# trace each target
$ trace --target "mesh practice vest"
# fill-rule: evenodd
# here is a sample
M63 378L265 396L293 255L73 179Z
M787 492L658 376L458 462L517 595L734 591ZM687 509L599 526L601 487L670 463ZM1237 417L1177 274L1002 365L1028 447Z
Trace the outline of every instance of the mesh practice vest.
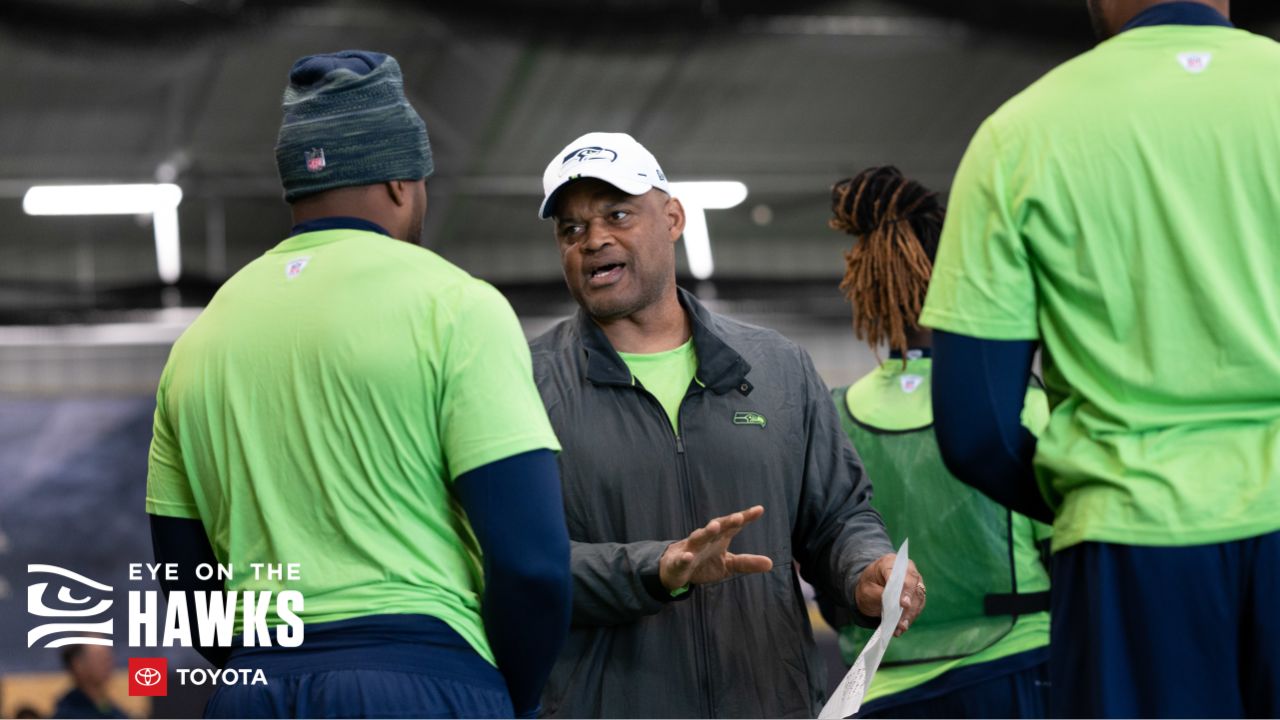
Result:
M892 641L883 662L887 665L924 662L969 656L993 645L1012 629L1016 616L1048 610L1049 577L1037 546L1037 523L1004 508L950 474L945 467L933 431L929 392L929 359L912 359L906 369L895 359L850 387L832 391L844 428L862 460L874 485L873 506L880 512L895 546L910 537L911 556L928 587L928 606L906 634ZM851 663L873 632L850 624L840 631L841 654ZM1028 403L1044 403L1043 392L1033 387L1028 393Z

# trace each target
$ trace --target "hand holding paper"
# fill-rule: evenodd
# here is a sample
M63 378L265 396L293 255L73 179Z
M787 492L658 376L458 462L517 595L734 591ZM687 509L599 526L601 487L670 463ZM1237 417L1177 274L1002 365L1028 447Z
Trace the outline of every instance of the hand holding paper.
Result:
M895 564L896 554L888 554L879 558L865 569L859 579L855 592L855 601L859 611L870 617L885 617L894 594L884 592ZM894 637L899 636L908 629L922 611L926 603L925 585L913 562L907 560L902 588L899 597L901 616L893 632Z
M896 637L905 631L923 609L925 602L925 590L923 581L908 556L908 543L905 539L898 553L883 556L869 566L860 576L855 593L859 610L866 615L881 617L881 623L819 715L819 720L834 720L848 717L858 712L867 689L886 651L891 638L885 628L892 628Z

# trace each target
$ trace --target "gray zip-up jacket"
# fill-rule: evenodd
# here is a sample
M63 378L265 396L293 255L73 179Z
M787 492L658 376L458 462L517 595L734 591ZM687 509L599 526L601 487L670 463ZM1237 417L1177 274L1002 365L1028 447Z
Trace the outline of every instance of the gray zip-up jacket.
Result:
M535 378L563 450L560 459L567 522L571 540L574 601L571 635L543 694L543 713L551 717L815 717L823 699L827 673L816 650L796 571L823 593L852 604L858 574L877 557L893 551L879 516L870 506L871 485L840 424L828 392L805 351L777 333L711 313L682 289L679 298L690 318L699 370L679 409L679 438L659 402L638 383L597 325L582 311L531 342ZM730 551L770 556L773 570L698 587L674 600L660 585L657 566L664 549L714 517L762 504L766 513L732 540Z

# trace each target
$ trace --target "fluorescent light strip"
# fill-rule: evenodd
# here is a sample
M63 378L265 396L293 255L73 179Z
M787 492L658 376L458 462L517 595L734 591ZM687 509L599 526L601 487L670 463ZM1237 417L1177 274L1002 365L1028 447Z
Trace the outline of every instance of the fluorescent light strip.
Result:
M821 35L855 37L913 37L964 38L969 30L964 23L929 17L878 16L863 15L837 16L781 15L762 20L757 27L769 33L788 35Z
M104 185L33 186L26 193L23 200L24 211L29 215L37 216L60 215L112 215L116 214L151 215L154 229L158 274L164 283L173 284L179 278L181 269L180 242L177 210L182 198L182 188L173 184L120 184Z
M151 214L164 209L176 209L182 198L181 188L173 184L122 184L108 185L33 186L24 195L23 210L30 215L93 215L116 214Z
M180 276L181 266L178 215L176 207L155 211L152 217L153 222L157 268L161 280L167 284L173 284Z
M696 279L703 280L710 278L714 271L714 265L705 210L728 209L739 205L746 199L748 192L746 185L737 181L695 181L670 183L672 194L680 200L686 211L686 222L684 230L684 240L690 272Z

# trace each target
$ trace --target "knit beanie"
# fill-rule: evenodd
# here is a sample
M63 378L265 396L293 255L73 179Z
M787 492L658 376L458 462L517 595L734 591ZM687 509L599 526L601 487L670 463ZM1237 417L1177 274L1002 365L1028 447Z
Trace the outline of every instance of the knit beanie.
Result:
M306 196L341 187L373 184L393 180L420 180L433 172L432 155L425 124L405 98L400 65L388 54L351 50L305 57L293 64L283 101L283 117L275 152L286 201L291 203Z

